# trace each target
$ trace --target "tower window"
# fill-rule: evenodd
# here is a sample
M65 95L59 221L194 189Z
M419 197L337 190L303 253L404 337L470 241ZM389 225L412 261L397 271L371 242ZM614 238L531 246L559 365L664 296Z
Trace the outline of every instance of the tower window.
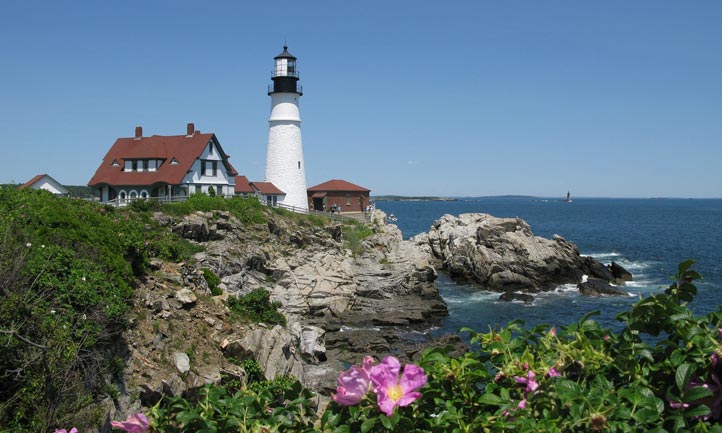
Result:
M298 161L298 169L301 169L301 163L302 162Z

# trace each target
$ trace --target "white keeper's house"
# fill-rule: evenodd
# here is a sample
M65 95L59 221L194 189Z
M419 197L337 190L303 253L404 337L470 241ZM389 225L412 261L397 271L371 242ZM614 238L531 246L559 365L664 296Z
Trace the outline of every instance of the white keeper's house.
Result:
M142 198L152 198L164 200L183 199L195 193L208 193L212 190L218 196L233 196L235 192L235 178L238 174L229 161L229 156L223 150L214 133L202 133L195 129L194 123L188 123L185 135L162 136L158 135L144 136L141 126L136 127L134 137L118 138L104 157L101 164L88 184L91 188L95 199L101 202L114 202L122 204L130 200Z

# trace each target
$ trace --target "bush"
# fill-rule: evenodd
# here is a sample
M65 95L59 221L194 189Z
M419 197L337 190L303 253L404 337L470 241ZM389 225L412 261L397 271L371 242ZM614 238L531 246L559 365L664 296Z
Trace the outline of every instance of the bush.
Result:
M222 294L222 290L219 286L222 280L211 270L207 268L202 268L201 270L208 287L211 292L212 296L218 296Z
M118 368L118 342L120 334L126 329L135 278L146 271L150 255L164 256L166 251L188 243L146 221L140 214L127 210L119 210L92 202L56 197L44 191L4 189L0 189L0 335L5 356L0 357L0 431L48 431L51 426L64 425L66 420L76 421L78 427L97 425L96 412L83 409L116 388L109 382ZM87 413L87 419L81 420L81 413Z
M343 238L344 246L352 251L355 256L363 252L363 248L362 241L373 234L373 230L371 228L364 224L356 222L351 223L343 226Z
M190 196L186 201L165 204L163 211L175 215L186 215L198 211L210 212L217 211L228 211L239 219L244 224L255 224L267 222L266 212L268 212L267 208L259 202L256 197L234 197L230 198L218 197L213 197L203 194L195 194Z
M242 320L248 320L254 322L259 322L273 325L277 324L283 326L287 325L285 316L277 310L282 304L277 301L271 302L269 293L262 288L258 288L243 296L237 297L229 297L226 304L233 314Z

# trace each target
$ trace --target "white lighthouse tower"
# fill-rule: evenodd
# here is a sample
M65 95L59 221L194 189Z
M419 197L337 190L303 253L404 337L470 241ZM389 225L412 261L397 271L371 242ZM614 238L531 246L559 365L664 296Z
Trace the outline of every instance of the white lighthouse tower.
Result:
M285 197L279 202L287 206L292 206L296 209L303 210L308 210L308 203L300 124L299 98L302 94L302 87L298 84L299 76L296 66L296 57L289 53L285 45L283 52L275 57L275 66L272 78L273 82L268 89L268 95L272 98L266 161L265 181L272 183L285 193Z

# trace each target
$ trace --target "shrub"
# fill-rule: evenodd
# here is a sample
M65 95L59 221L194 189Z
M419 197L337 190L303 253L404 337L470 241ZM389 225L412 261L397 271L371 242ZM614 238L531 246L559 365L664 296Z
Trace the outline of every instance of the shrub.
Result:
M212 296L217 296L223 294L222 290L219 286L222 280L211 270L207 268L202 268L201 270L203 274L205 280L211 292Z
M373 234L373 230L365 224L359 223L354 221L354 222L343 226L343 238L344 246L352 251L353 255L357 255L364 251L362 241Z
M244 224L255 224L267 222L266 212L268 212L267 208L259 202L256 197L234 197L230 198L218 197L213 197L203 194L195 194L190 196L186 201L165 204L163 211L175 215L186 215L198 211L210 212L217 211L228 211L239 219Z
M5 355L0 358L0 431L47 431L53 426L74 420L79 428L97 425L98 411L87 405L117 388L107 382L118 375L118 337L126 327L135 278L145 272L151 255L166 256L165 252L187 244L166 230L160 230L135 211L116 209L91 202L57 197L44 191L0 189L0 335Z
M277 301L271 302L269 293L262 288L258 288L243 296L237 297L229 297L226 304L233 314L242 320L247 320L255 322L260 322L273 325L277 324L282 326L286 326L286 319L281 312L276 310L282 305Z

